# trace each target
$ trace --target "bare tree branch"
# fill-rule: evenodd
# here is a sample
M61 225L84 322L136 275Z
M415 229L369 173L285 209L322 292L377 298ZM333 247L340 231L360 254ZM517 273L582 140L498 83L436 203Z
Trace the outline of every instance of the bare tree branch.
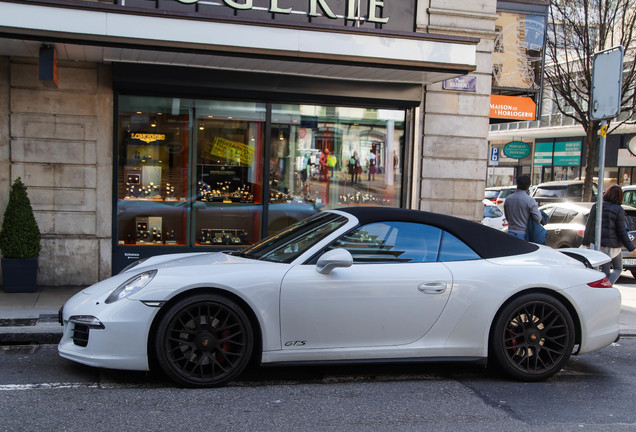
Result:
M559 113L580 123L585 131L587 148L584 194L588 200L592 195L592 179L598 152L597 135L600 126L599 122L590 119L589 106L591 98L593 59L595 53L617 45L622 45L625 51L621 106L621 111L625 120L614 125L613 130L626 121L633 123L632 118L636 109L636 62L634 58L636 51L636 0L551 0L546 46L546 63L544 72L546 87L551 89L550 98Z

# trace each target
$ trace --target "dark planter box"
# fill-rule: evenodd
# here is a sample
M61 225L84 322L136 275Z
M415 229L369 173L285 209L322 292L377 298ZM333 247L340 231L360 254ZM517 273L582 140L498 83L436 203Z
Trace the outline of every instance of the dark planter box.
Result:
M3 281L4 291L8 293L15 293L36 292L36 283L38 264L38 257L35 258L22 259L2 258L1 260Z

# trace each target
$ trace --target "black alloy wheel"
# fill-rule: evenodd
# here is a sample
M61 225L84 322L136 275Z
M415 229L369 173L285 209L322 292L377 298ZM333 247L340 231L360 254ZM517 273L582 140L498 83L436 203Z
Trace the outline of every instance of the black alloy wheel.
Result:
M248 318L241 308L231 300L222 296L211 294L201 294L186 298L173 305L163 318L158 327L155 346L158 363L168 376L179 384L190 387L211 387L223 385L235 378L244 370L250 359L253 348L253 332Z
M546 379L559 371L570 357L574 346L575 336L575 328L571 315L565 306L553 297L545 294L535 293L524 295L514 300L505 306L497 316L491 337L491 354L496 362L506 374L516 379L526 381L537 381Z

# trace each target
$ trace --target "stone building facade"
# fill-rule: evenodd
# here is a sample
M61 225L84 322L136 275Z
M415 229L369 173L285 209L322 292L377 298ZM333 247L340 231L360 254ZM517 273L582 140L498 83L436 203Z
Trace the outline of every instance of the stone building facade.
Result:
M44 88L38 79L38 58L18 57L1 57L0 62L1 101L0 116L2 123L2 174L0 178L0 198L4 209L12 180L19 176L27 186L30 199L42 235L38 283L44 285L84 285L111 276L110 257L112 232L112 90L109 65L90 63L61 62L59 69L59 87L55 89Z
M64 32L14 25L3 11L17 4L0 0L0 28L11 37L0 41L7 49L0 49L0 211L5 208L11 182L19 176L25 182L42 235L38 285L88 285L110 276L113 271L113 248L118 247L113 228L117 215L113 206L116 183L113 157L116 153L116 106L113 79L113 61L88 61L80 55L58 46L58 88L44 87L38 77L38 53L20 48L22 40L31 42L39 33L42 43L58 44L60 39L72 42ZM442 35L452 44L466 44L476 47L473 58L466 59L466 71L477 78L475 91L468 92L443 89L442 79L462 74L450 70L440 74L436 83L420 83L421 101L414 109L412 153L405 168L407 196L403 206L453 215L471 220L480 220L488 149L488 121L496 1L421 0L417 2L416 33ZM136 14L126 15L133 20ZM168 48L174 50L178 43Z
M488 143L487 139L489 124L489 99L491 87L493 46L495 35L494 21L497 17L497 2L486 0L471 2L432 0L428 8L419 8L418 30L433 33L469 36L479 38L476 59L476 70L470 74L477 77L476 92L456 92L444 90L441 82L426 87L424 125L421 158L421 180L419 192L419 209L428 211L449 214L478 222L484 216L481 201L483 197L485 167L487 163Z

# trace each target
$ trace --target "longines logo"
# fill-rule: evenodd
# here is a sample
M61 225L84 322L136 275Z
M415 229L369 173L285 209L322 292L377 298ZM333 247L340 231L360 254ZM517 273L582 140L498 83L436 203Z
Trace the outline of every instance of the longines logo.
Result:
M147 143L150 143L156 141L164 141L166 138L165 134L156 134L136 133L132 133L131 135L131 139L134 139L143 141Z
M304 14L310 17L317 17L321 15L333 19L345 18L353 21L360 20L361 3L365 3L369 12L367 16L364 21L381 24L388 24L390 17L383 17L384 0L345 0L345 11L334 10L333 4L333 0L311 0L295 1L295 3L303 3L307 6L288 6L291 0L270 0L267 11L271 13L291 15L292 14ZM232 0L223 0L224 4L236 10L266 10L262 7L254 7L253 0L244 0L240 1ZM191 4L199 2L199 0L177 0L185 4ZM288 7L281 6L282 1L286 3Z

